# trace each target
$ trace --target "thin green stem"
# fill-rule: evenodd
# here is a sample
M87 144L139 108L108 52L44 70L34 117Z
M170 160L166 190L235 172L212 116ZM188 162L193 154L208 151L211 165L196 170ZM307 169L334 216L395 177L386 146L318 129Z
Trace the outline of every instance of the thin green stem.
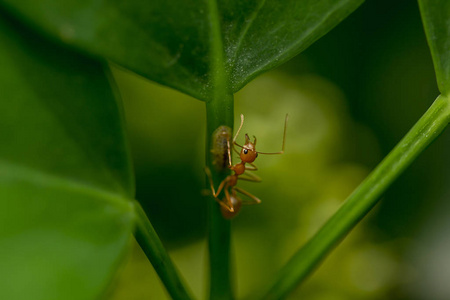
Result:
M377 202L381 195L390 185L439 134L443 131L449 122L450 116L450 105L448 97L439 96L428 110L400 142L347 199L341 207L313 237L295 254L281 271L273 285L263 299L282 299L309 275L335 246L340 242Z
M206 102L207 126L206 153L206 164L211 171L213 180L216 186L223 180L227 173L218 171L212 164L211 149L212 138L215 130L220 126L226 126L233 129L233 117L234 101L233 96L230 90L228 76L225 65L225 58L220 20L217 4L217 0L207 0L210 25L210 73L213 91L213 98ZM222 217L219 204L211 199L209 206L209 230L210 288L210 299L215 300L224 300L233 299L230 269L230 222Z
M194 299L191 292L189 291L174 264L165 249L162 243L149 220L142 207L136 200L134 204L136 216L137 216L135 238L141 247L156 271L167 290L173 299L187 300Z
M232 299L233 297L230 270L231 261L230 256L230 221L223 218L220 211L220 205L211 198L209 204L209 251L210 265L210 299ZM211 171L214 183L216 188L228 173L226 172L218 172L215 166L212 165L211 148L212 140L214 131L220 126L224 125L232 128L233 120L233 96L231 95L207 103L207 120L206 163Z

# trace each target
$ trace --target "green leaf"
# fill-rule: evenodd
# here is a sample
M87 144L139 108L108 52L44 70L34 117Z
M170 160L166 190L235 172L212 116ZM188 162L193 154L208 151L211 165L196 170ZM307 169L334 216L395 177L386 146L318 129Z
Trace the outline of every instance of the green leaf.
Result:
M419 4L423 23L428 42L431 52L435 69L439 89L442 94L448 95L450 88L450 8L450 1L446 0L419 0Z
M5 16L0 14L0 200L0 299L58 300L63 299L97 299L105 290L130 241L134 216L130 199L134 195L133 179L122 127L122 115L101 65L48 42L25 30Z
M145 1L131 0L125 1L59 0L0 0L5 7L59 40L99 56L105 57L143 76L191 95L202 100L212 100L217 81L215 77L216 69L225 69L227 87L230 92L235 93L258 74L276 67L302 51L335 26L361 4L364 0L253 0L247 1L235 0L175 1L159 0Z

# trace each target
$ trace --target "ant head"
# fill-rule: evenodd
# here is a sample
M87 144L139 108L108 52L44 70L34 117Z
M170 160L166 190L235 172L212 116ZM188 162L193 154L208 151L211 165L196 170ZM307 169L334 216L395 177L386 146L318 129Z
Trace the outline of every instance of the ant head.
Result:
M245 143L241 150L240 155L240 157L242 161L247 163L251 163L257 158L258 154L255 147L256 143L256 137L254 137L254 142L251 142L248 135L246 133L245 135Z

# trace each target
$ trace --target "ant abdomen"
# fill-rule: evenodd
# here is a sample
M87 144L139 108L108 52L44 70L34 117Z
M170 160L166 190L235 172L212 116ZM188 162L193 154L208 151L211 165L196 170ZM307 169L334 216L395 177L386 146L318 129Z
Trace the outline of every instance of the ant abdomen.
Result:
M228 220L234 218L240 211L242 204L242 200L235 196L231 195L230 194L230 199L232 207L233 207L233 211L231 211L227 208L223 206L221 206L221 213L224 218Z

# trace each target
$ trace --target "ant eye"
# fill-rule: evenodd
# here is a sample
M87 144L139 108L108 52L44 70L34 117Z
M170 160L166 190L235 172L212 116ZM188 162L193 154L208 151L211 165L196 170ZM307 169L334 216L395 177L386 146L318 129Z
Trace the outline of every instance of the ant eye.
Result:
M248 149L244 149L243 151L245 155L246 154L248 153Z

